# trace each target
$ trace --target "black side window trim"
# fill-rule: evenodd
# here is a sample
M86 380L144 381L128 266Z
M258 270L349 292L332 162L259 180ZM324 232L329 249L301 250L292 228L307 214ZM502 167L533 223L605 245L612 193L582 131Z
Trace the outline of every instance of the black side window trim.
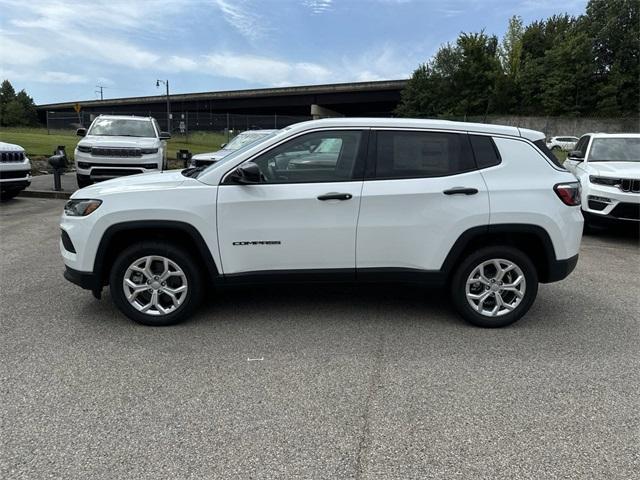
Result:
M371 180L371 181L380 180L399 180L429 178L444 178L480 170L477 165L468 133L456 132L449 132L460 135L464 135L467 139L469 150L472 152L474 167L467 169L444 175L430 175L408 176L377 177L377 142L378 132L399 131L417 133L415 132L432 133L429 130L399 130L393 129L391 130L377 129L370 131L369 137L367 161L364 174L364 181ZM501 158L494 143L498 157ZM433 133L444 133L434 131Z

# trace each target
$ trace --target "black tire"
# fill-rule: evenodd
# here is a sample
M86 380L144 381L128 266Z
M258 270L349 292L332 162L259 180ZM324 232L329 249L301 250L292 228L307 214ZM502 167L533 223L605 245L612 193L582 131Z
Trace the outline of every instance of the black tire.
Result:
M455 309L465 320L474 325L487 328L497 328L506 326L515 322L525 315L532 305L536 297L538 288L538 279L537 270L528 256L520 250L509 246L490 246L475 251L462 261L455 272L450 285L450 292ZM474 269L484 262L493 259L504 259L516 265L522 272L526 285L523 297L512 311L499 316L491 317L480 313L472 307L467 299L466 290L467 279L472 273Z
M202 286L202 273L196 261L183 249L171 243L159 241L149 241L132 245L125 249L116 259L112 267L110 275L110 291L117 308L131 319L142 324L152 326L165 326L177 324L187 319L194 313L201 301L203 293ZM123 286L124 276L130 265L138 259L149 255L166 257L180 268L186 276L188 288L180 306L173 311L164 315L157 316L151 315L138 311L126 298Z
M79 189L89 186L93 184L89 177L85 176L76 175L77 182L78 186Z
M19 194L21 190L8 190L0 192L0 201L5 202L10 200L17 196Z

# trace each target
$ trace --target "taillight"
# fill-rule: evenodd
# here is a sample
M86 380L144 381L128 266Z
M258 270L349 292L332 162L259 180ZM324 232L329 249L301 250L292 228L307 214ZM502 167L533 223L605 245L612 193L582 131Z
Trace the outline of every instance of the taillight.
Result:
M569 206L577 206L581 204L581 188L579 182L572 182L568 183L564 183L558 184L554 186L554 191L562 201L564 203Z

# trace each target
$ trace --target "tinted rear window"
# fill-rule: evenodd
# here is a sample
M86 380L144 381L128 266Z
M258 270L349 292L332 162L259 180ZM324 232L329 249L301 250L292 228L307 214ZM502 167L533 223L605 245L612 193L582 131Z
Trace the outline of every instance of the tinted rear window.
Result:
M377 134L377 143L376 178L414 178L447 176L476 169L475 164L467 135L461 134L433 132L380 131Z
M543 153L553 164L561 168L564 168L560 161L555 155L546 145L544 139L541 139L533 142Z
M469 135L478 168L481 169L497 165L501 163L501 159L498 151L491 137L478 135Z

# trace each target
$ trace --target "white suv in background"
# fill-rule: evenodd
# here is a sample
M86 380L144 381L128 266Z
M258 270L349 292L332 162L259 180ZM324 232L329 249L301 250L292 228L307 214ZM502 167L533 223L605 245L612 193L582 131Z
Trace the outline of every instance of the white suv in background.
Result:
M22 147L18 145L0 142L0 200L5 201L14 197L31 184L31 164Z
M77 129L77 134L84 138L79 141L74 153L78 186L82 188L98 181L110 179L122 176L166 169L167 157L166 140L170 138L170 134L166 132L161 132L156 120L151 117L100 115L92 123L88 130L84 128Z
M640 134L613 134L595 133L582 136L574 151L570 152L563 165L577 176L582 186L582 208L587 224L596 224L609 221L622 222L640 222Z
M133 320L150 325L169 325L191 316L204 293L214 286L262 282L389 281L448 286L457 311L472 324L495 328L513 323L528 311L536 296L539 282L552 282L565 278L576 266L582 231L579 185L546 148L543 133L512 127L430 120L341 118L298 123L241 149L210 166L131 177L92 186L74 193L61 218L60 248L66 267L65 278L99 295L106 284L116 305Z
M569 151L574 150L577 143L579 139L577 137L567 136L561 137L551 137L547 142L547 146L551 151L558 150Z

